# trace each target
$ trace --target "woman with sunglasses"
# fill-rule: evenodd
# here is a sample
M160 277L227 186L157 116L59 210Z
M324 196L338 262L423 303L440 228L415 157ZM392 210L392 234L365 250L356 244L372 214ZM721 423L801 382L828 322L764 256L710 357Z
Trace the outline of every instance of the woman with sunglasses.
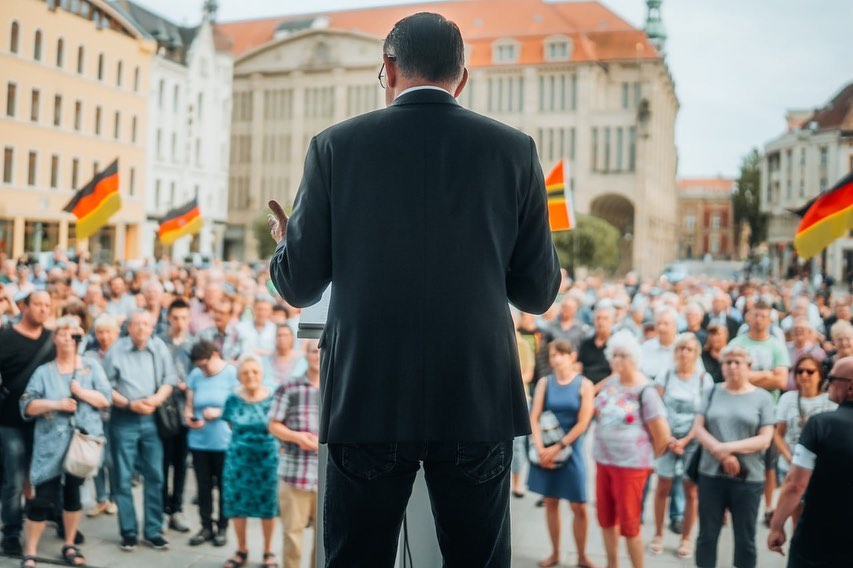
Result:
M797 390L792 390L783 394L778 403L774 441L780 453L777 470L781 481L785 478L792 462L793 449L797 443L805 423L813 416L820 413L835 410L838 405L829 400L828 393L820 391L824 379L821 362L814 355L803 355L794 366L794 375ZM792 514L792 520L795 526L802 510L802 505Z

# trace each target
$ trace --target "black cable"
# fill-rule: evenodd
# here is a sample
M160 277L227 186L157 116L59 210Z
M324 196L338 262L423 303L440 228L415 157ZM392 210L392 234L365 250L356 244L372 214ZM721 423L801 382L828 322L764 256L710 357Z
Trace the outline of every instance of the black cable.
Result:
M403 549L402 568L414 568L413 563L411 551L408 538L407 515L404 514L403 523Z

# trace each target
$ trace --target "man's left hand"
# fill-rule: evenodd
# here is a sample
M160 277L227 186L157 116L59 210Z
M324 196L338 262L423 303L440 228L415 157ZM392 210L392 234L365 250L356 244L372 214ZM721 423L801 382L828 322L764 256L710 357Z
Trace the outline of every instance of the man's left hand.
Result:
M784 556L784 551L783 547L787 539L784 529L771 529L770 534L769 532L767 543L769 550L776 552Z

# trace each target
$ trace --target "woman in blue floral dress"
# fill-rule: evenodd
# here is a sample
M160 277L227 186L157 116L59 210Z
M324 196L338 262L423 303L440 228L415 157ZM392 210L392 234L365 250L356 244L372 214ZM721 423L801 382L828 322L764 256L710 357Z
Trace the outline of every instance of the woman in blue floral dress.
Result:
M248 355L240 360L238 367L238 378L241 385L226 401L221 418L232 427L232 438L226 453L223 474L223 489L225 516L233 521L238 547L233 557L226 562L225 568L233 568L245 565L248 557L246 530L247 518L261 518L264 542L263 566L269 568L278 566L271 544L275 520L278 514L277 480L278 445L267 429L268 415L272 401L272 391L263 385L263 362L255 355Z

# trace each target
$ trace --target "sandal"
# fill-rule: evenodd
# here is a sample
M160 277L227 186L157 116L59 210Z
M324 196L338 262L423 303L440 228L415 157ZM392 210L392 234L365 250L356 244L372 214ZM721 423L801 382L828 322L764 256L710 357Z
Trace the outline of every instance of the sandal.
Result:
M245 565L247 561L248 555L248 551L239 551L239 550L234 553L234 556L226 561L224 568L239 568Z
M263 561L262 568L279 568L279 565L277 561L274 553L265 553L263 556Z
M663 536L655 536L651 541L648 546L649 552L655 555L659 555L663 553L664 547Z
M689 559L693 557L694 553L694 545L692 541L688 539L682 539L680 545L677 550L676 555L681 559Z
M65 545L62 549L62 557L66 564L73 566L82 566L86 564L86 560L76 545Z
M37 557L35 556L26 555L22 557L20 565L21 568L36 568L37 564L36 565Z

